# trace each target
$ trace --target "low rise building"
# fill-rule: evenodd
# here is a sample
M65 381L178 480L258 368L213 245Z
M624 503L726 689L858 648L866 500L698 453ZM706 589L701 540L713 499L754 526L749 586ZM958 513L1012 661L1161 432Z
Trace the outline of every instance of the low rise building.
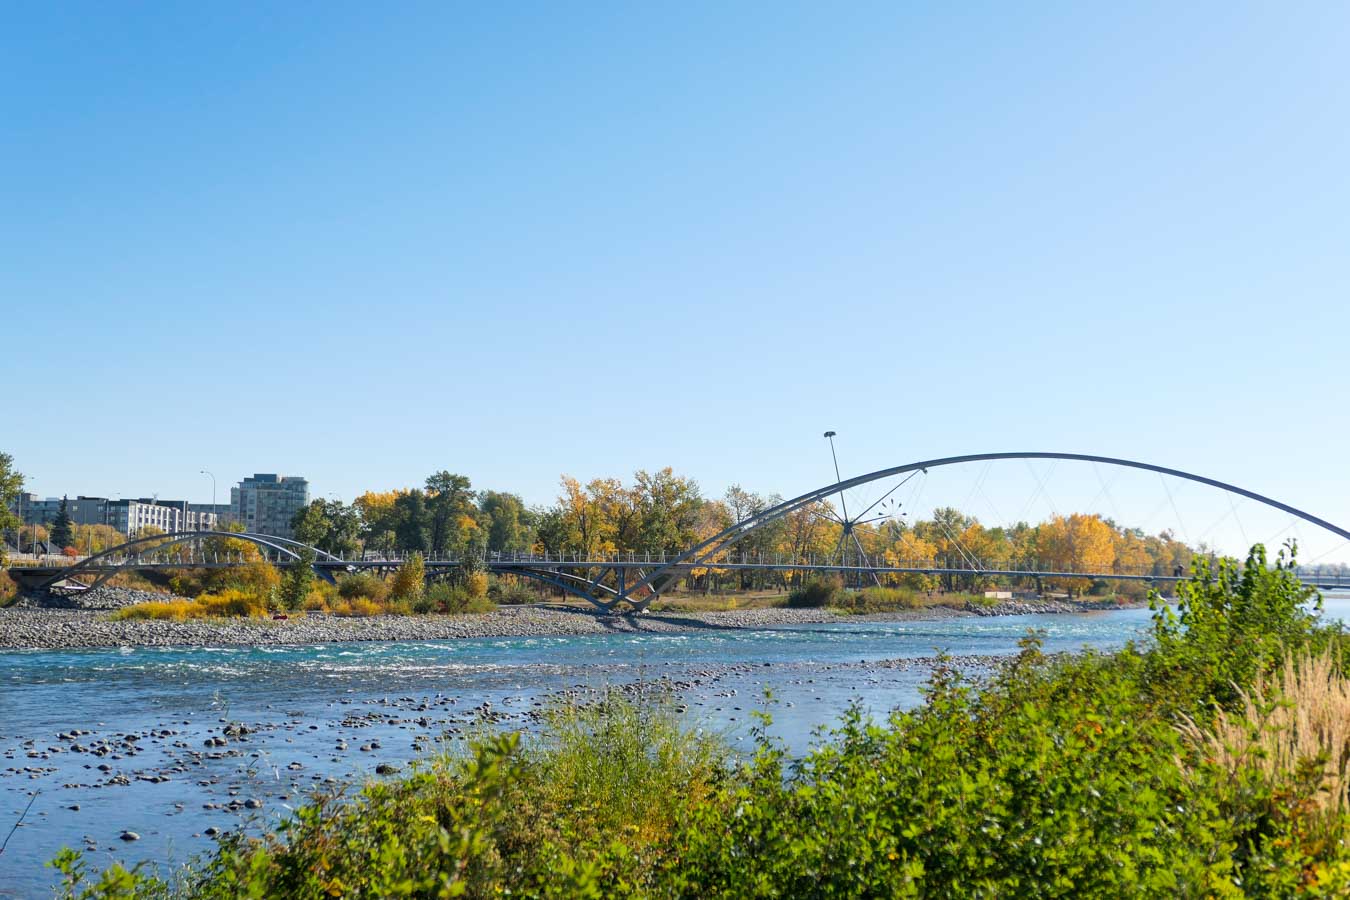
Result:
M63 497L51 497L40 499L32 493L22 493L11 505L11 511L18 515L24 525L48 525L56 519ZM84 525L105 524L105 512L106 498L82 496L66 499L67 511L73 524Z
M107 525L131 536L137 535L148 525L167 532L207 530L214 530L221 518L212 505L145 498L118 500L80 495L75 498L67 498L67 511L73 525ZM40 498L30 493L20 495L10 508L20 517L23 525L50 526L59 513L62 498Z
M194 503L188 502L187 507L188 513L209 514L215 516L215 523L226 523L232 521L231 506L227 503L220 504L210 503Z
M148 526L166 532L199 531L215 530L218 520L216 514L192 511L191 505L183 501L169 501L150 498L107 501L105 523L130 536L138 536Z

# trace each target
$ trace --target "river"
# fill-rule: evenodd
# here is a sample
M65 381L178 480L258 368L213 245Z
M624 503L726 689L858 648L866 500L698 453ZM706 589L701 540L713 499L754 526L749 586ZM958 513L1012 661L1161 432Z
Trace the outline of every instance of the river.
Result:
M830 724L854 700L876 715L916 704L930 668L923 662L940 650L958 657L1012 654L1029 629L1043 631L1046 651L1119 647L1149 626L1148 609L1077 614L955 618L896 622L863 621L740 630L710 628L692 633L320 645L307 647L24 651L0 653L0 842L32 799L32 807L0 856L0 898L46 896L54 879L42 865L64 845L86 850L92 866L152 860L169 868L212 848L206 830L255 827L284 815L313 789L338 780L371 777L379 764L402 766L475 727L487 713L497 727L528 727L549 698L577 697L641 682L670 684L692 726L718 730L735 745L747 746L752 710L762 707L765 688L773 690L773 732L796 753L809 747L814 729ZM255 732L211 747L226 721L244 723ZM1328 616L1350 617L1350 595L1328 598ZM118 839L125 830L141 836L132 843Z

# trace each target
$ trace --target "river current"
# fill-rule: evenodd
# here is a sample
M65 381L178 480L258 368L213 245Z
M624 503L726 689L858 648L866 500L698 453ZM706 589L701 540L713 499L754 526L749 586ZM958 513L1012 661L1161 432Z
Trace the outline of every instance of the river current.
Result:
M1011 654L1030 629L1041 631L1047 651L1118 647L1148 628L1148 609L1088 613L885 622L863 621L734 630L711 627L690 633L337 644L302 647L25 651L0 653L0 842L32 802L0 858L0 898L47 896L55 877L42 864L64 846L85 850L92 867L152 860L166 870L212 848L208 830L255 827L283 816L313 790L343 779L373 777L378 766L403 766L488 721L500 728L528 728L549 699L583 699L608 689L661 684L672 689L690 725L724 733L735 746L748 746L752 712L772 689L773 733L799 753L853 701L877 716L919 703L931 656L940 651L959 657ZM1350 595L1327 599L1329 617L1350 617ZM241 738L221 733L226 722L244 723L252 732ZM121 841L124 830L140 835L137 841Z

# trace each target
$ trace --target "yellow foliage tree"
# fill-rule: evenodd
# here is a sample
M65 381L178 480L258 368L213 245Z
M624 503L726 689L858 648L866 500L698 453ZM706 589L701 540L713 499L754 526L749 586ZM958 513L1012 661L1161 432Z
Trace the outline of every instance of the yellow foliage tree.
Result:
M468 574L465 578L465 588L470 597L477 598L487 597L489 586L489 578L487 572L476 571Z
M120 545L127 541L127 537L115 528L105 524L81 525L73 525L73 545L80 554L85 555L95 554Z
M1038 529L1037 547L1042 563L1057 571L1070 572L1110 572L1115 559L1115 531L1097 515L1074 514L1067 517L1057 515ZM1076 579L1064 579L1066 588L1072 594L1075 590L1084 591L1091 587L1091 579Z
M420 597L424 589L425 565L421 553L413 553L396 571L391 584L390 595L392 599L412 601Z
M904 530L884 552L883 558L886 565L898 568L917 568L935 564L937 549L933 544L920 537L911 530ZM902 586L917 590L933 590L938 586L939 580L936 576L919 573L901 575L896 581Z

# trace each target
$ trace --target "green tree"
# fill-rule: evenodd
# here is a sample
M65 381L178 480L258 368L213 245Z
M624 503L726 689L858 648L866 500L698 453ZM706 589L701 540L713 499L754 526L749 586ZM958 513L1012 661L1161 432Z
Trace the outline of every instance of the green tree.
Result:
M480 498L480 510L487 521L487 550L501 552L516 552L528 549L533 542L531 532L531 515L518 495L503 492L485 491Z
M14 470L12 455L0 452L0 536L9 531L17 531L21 524L21 520L10 508L16 504L23 485L23 475ZM0 565L7 561L3 540L0 540ZM18 544L17 533L15 543Z
M329 526L323 507L324 501L317 499L296 511L291 521L291 526L294 538L298 541L318 547L320 541L326 537Z
M305 546L299 551L299 557L286 571L279 589L279 598L282 606L290 612L301 608L313 584L314 576L313 566L317 556L312 548Z
M698 511L702 503L697 483L691 479L675 475L669 466L654 473L639 470L635 476L635 488L641 513L641 531L637 546L627 549L673 552L683 551L694 544L698 521Z
M397 550L426 553L430 547L429 520L425 494L420 490L414 489L398 496L394 503Z
M567 543L568 527L565 512L559 504L548 508L535 508L530 512L535 525L535 549L548 554L555 555L563 551Z
M67 497L63 496L59 506L57 515L52 523L50 531L50 542L56 549L60 550L72 545L74 541L73 524L69 514Z
M429 538L431 551L441 557L452 551L461 551L465 548L457 546L459 530L456 525L461 516L474 517L475 509L473 505L474 495L469 477L442 470L427 478L425 485L429 518Z
M296 512L291 524L296 539L326 552L342 556L352 555L360 551L359 535L361 528L360 516L357 508L334 500L317 499Z

